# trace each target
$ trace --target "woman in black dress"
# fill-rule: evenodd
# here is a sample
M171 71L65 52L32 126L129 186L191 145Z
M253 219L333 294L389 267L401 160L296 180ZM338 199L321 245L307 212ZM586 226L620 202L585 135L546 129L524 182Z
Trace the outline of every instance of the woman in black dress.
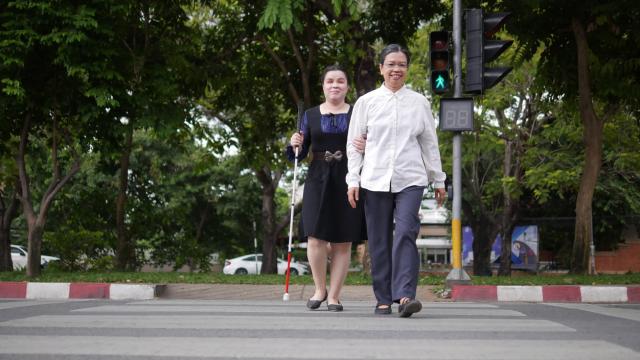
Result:
M317 309L326 299L329 311L342 311L343 307L338 298L350 264L352 243L360 241L366 237L362 205L354 209L349 206L345 178L347 172L346 141L352 107L344 101L349 87L346 72L336 65L326 67L321 79L326 102L305 111L299 131L292 135L287 151L290 159L294 158L294 148L300 146L298 159L304 159L309 153L311 160L304 188L302 216L303 234L308 240L307 253L315 285L315 293L306 304L309 309ZM326 287L327 262L330 255L331 261L329 291ZM365 141L360 139L363 147Z

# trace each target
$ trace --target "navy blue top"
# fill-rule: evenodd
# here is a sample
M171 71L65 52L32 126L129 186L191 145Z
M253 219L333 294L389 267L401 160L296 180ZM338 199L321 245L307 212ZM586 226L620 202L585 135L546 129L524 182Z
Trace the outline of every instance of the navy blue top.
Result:
M320 133L314 132L309 124L308 110L303 116L300 129L304 135L304 139L302 147L298 155L298 160L304 159L307 155L311 144L313 144L313 152L322 152L328 150L333 152L337 150L345 150L346 137L349 125L349 113L331 114L333 113L324 114L320 114ZM295 154L291 145L288 145L286 150L287 158L293 162ZM334 136L322 136L322 134L329 134L342 135L337 138Z

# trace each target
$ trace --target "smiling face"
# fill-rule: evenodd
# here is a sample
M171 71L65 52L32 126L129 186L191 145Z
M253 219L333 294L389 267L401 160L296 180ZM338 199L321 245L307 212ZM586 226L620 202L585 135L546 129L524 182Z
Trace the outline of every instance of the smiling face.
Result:
M380 65L380 72L384 78L384 85L392 91L397 91L403 86L404 86L407 74L408 63L406 55L402 52L393 52L386 55L383 64Z
M337 70L332 70L327 72L324 76L323 85L323 90L325 98L327 102L335 103L339 103L344 102L348 89L348 81L346 75L343 71Z

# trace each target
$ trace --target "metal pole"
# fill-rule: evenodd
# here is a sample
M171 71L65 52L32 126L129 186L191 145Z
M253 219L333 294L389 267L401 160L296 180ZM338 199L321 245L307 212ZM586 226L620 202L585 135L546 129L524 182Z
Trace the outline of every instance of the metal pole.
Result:
M461 37L462 27L461 23L462 15L461 0L454 0L453 7L453 34L454 56L454 98L458 98L462 97L462 63L461 59L462 49ZM458 132L455 136L459 136Z
M256 227L256 223L254 220L253 222L254 248L254 253L256 257L255 265L256 269L256 274L260 273L259 272L258 267L257 255L258 257L257 237Z
M590 259L589 274L592 275L597 275L596 269L595 258L595 246L594 242L593 225L593 211L592 209L590 227L591 228L590 235Z
M461 155L462 137L460 132L455 132L453 138L453 193L452 216L452 252L453 268L448 275L446 280L447 288L451 288L454 283L470 283L470 277L462 267L461 216ZM462 5L461 0L454 0L453 5L453 35L454 57L453 61L454 73L454 98L458 98L462 97L462 65L461 61L462 47L461 39L462 25Z

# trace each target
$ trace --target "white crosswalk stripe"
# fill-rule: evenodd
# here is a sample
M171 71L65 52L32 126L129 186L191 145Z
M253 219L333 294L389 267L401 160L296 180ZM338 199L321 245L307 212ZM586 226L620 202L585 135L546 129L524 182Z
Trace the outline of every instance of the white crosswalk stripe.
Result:
M13 309L26 307L38 305L44 305L49 304L62 303L66 301L66 300L41 301L25 300L9 300L4 302L0 303L0 310L9 309Z
M570 309L575 309L603 315L615 317L640 322L640 311L631 307L624 305L606 305L580 304L551 304L549 305Z
M0 359L110 359L117 357L137 360L163 358L196 359L200 358L281 359L525 359L640 359L640 353L628 347L598 338L580 339L578 329L553 319L532 318L515 305L460 303L426 303L422 312L409 319L401 319L396 316L374 316L371 302L344 302L346 312L306 311L304 302L254 301L153 300L126 303L108 302L77 303L63 310L58 307L55 312L0 318ZM602 315L635 319L640 311L636 308L608 308L604 306L575 304L575 308ZM0 310L9 311L19 302L0 303ZM560 305L536 305L537 307L550 306L561 311ZM24 304L45 304L23 301Z
M266 356L265 349L281 349L280 353L274 353L272 358L296 358L319 359L343 358L354 359L394 359L401 353L404 359L512 359L516 353L519 359L553 359L578 360L589 359L596 352L606 359L637 359L637 354L630 350L598 341L586 343L582 341L562 341L560 353L556 347L542 347L540 341L519 340L507 343L497 340L468 340L461 346L458 340L397 340L390 342L357 339L328 345L326 342L313 339L297 339L293 349L290 339L274 338L253 339L249 341L245 338L208 339L204 338L154 338L136 339L119 337L89 337L85 336L69 337L8 336L6 340L1 340L3 352L22 354L40 353L32 346L37 343L39 348L45 348L48 354L79 355L111 355L148 356L156 355L173 356L240 358L262 358Z

